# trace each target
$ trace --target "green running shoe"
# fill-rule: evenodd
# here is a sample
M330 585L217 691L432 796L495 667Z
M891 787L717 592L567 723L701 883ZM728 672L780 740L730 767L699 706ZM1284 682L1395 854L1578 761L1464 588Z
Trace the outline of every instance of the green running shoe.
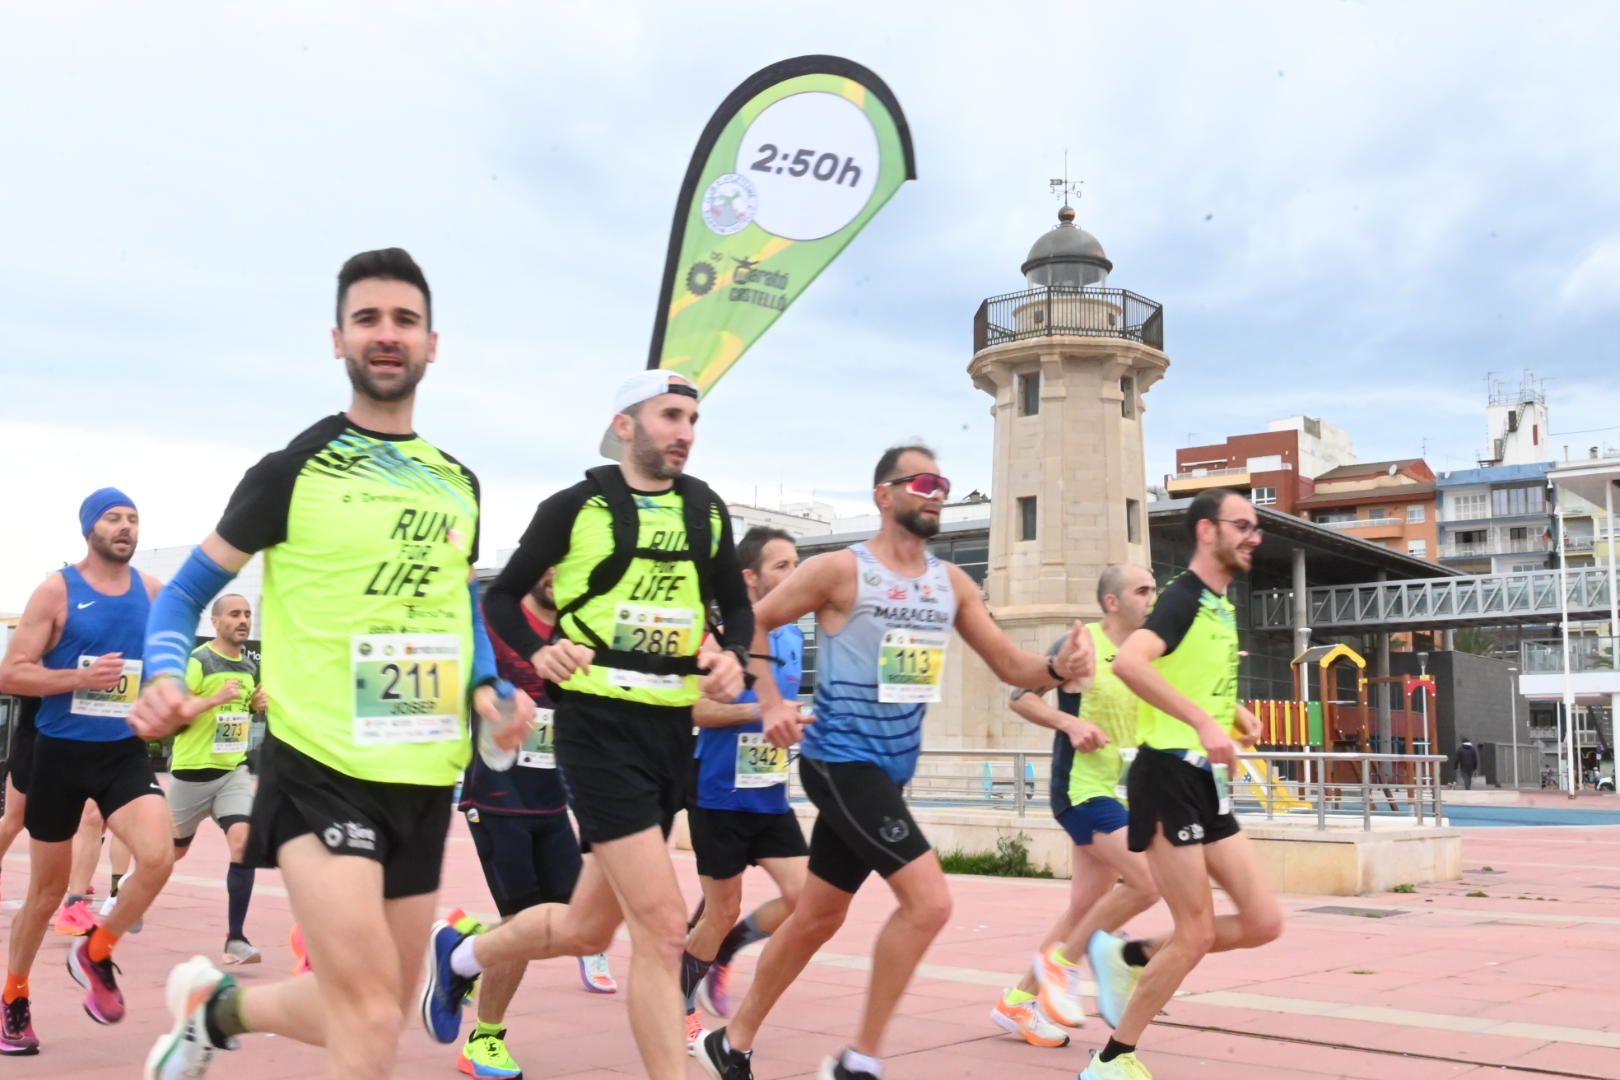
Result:
M498 1031L482 1033L474 1032L465 1043L458 1064L458 1071L479 1080L521 1080L522 1070L511 1055L504 1042L506 1032L504 1028Z

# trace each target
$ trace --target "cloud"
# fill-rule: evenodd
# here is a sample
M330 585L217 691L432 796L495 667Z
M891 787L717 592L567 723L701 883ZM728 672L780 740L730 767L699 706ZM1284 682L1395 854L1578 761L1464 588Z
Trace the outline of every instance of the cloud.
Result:
M1610 313L1620 309L1620 235L1613 235L1597 242L1581 260L1565 276L1557 291L1559 303L1564 309L1581 316Z

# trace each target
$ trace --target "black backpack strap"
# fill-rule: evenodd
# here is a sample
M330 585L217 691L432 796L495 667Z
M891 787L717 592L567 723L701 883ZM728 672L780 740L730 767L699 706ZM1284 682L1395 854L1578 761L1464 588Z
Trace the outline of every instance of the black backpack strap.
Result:
M677 478L675 486L683 501L683 512L689 557L698 581L705 619L704 633L708 630L712 621L712 590L714 535L711 519L711 513L717 502L711 488L701 480L684 475Z

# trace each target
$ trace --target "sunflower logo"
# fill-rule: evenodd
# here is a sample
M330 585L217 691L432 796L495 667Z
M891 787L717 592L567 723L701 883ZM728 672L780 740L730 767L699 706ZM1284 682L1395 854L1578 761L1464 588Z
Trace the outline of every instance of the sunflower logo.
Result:
M709 293L716 283L716 270L711 264L705 261L699 261L690 268L686 277L686 286L693 295L701 297Z

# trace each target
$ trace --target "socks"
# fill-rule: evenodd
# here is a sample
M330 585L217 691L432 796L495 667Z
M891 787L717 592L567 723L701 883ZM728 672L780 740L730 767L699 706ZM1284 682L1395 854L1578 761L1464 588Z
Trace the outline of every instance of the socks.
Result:
M120 937L106 930L104 926L97 926L90 934L87 945L87 950L89 958L92 962L101 963L109 959Z
M719 965L729 965L738 951L750 944L768 938L769 934L759 929L756 919L757 909L732 928L720 945L714 962Z
M243 989L227 976L220 983L210 998L205 1008L204 1017L211 1041L220 1046L232 1046L234 1036L245 1033L249 1030L242 1014Z
M742 1055L746 1058L751 1058L752 1050L737 1050L730 1044L728 1035L725 1031L725 1029L721 1029L722 1039L722 1050L727 1055L738 1053Z
M450 964L452 971L458 976L465 978L475 978L483 973L484 967L476 957L474 947L477 935L468 935L457 945L451 955Z
M1057 944L1051 947L1050 953L1051 957L1061 965L1068 967L1076 967L1077 965L1066 956L1061 944Z
M504 1022L492 1023L479 1020L471 1038L476 1038L490 1035L500 1037L504 1035L505 1031Z
M229 866L226 878L228 897L228 940L239 940L246 941L244 927L245 919L256 876L255 869L242 863L232 862Z
M1122 1054L1134 1053L1135 1046L1121 1043L1111 1037L1097 1058L1101 1062L1108 1062Z
M1123 950L1123 960L1129 967L1145 967L1149 961L1143 942L1132 940L1125 944Z
M686 1002L686 1007L689 1014L696 1006L695 996L698 987L714 962L697 959L688 952L683 952L681 967L681 989Z
M75 893L69 892L63 902L63 906L67 907L86 899L86 895L82 893Z
M841 1063L845 1069L853 1073L865 1073L875 1077L882 1077L883 1064L880 1060L856 1052L851 1049L846 1048L843 1052Z
M110 876L110 896L115 898L119 895L120 883L124 875L113 872Z
M1008 1007L1015 1007L1036 999L1036 995L1019 990L1015 987L1006 991L1003 1000Z
M8 971L6 975L3 997L4 1003L8 1004L20 998L29 998L29 984L27 976L18 976Z

